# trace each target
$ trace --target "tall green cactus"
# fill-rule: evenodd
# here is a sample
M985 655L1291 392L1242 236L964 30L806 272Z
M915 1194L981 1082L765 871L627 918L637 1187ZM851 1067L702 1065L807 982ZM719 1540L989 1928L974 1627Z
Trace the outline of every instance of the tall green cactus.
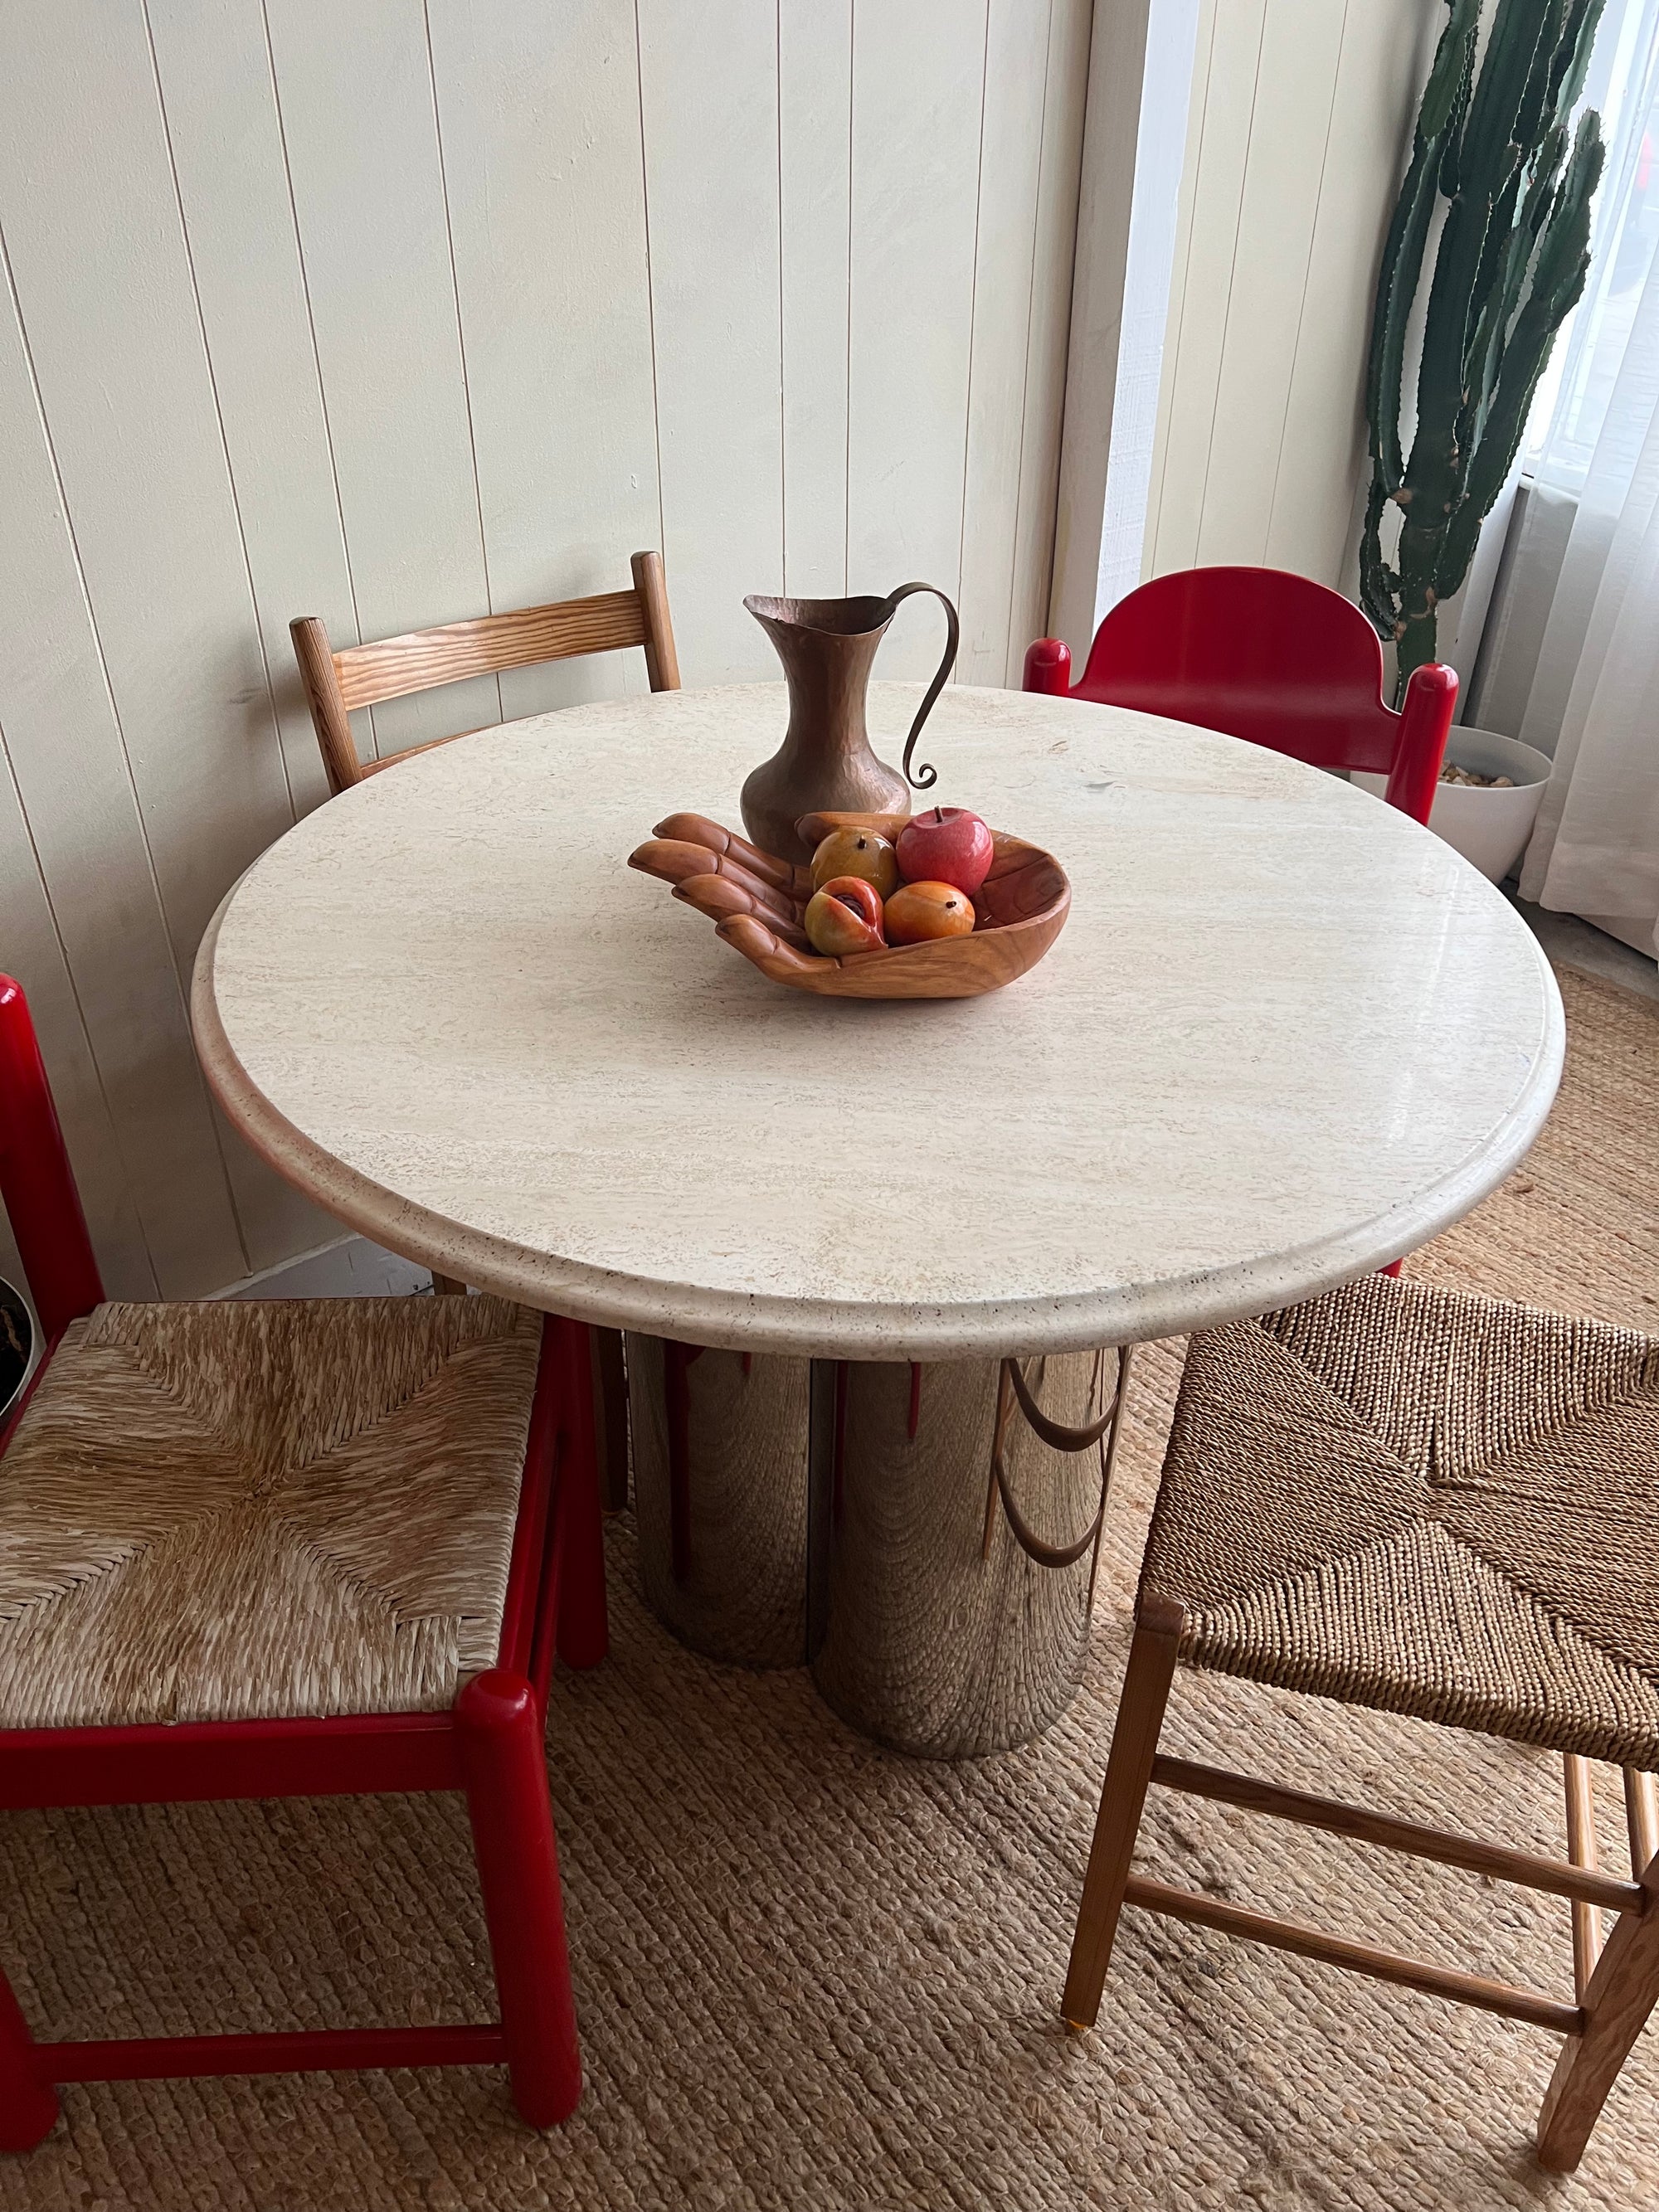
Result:
M1449 10L1419 112L1412 157L1387 235L1374 308L1366 393L1372 476L1359 552L1360 602L1384 639L1397 641L1400 684L1436 653L1437 605L1464 582L1484 520L1506 481L1559 327L1581 295L1588 270L1590 207L1604 161L1599 117L1586 112L1569 143L1568 119L1583 86L1603 0L1498 0L1476 70L1482 0L1444 0ZM1410 459L1401 457L1407 342L1437 200L1446 202L1424 319ZM1390 501L1403 511L1394 566L1383 555L1381 525Z

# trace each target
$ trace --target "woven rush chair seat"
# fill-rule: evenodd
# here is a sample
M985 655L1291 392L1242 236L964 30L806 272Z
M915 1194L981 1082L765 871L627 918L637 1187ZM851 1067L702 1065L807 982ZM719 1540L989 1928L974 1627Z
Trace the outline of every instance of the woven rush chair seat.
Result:
M1122 1909L1128 1905L1555 2031L1565 2039L1537 2124L1540 2163L1556 2172L1576 2166L1619 2072L1659 1996L1659 1339L1376 1276L1303 1306L1193 1337L1145 1556L1131 1647L1067 1972L1062 2016L1079 2030L1096 2021ZM1215 1894L1135 1874L1133 1853L1146 1795L1153 1784L1559 1896L1571 1903L1573 2001L1277 1918ZM1563 1755L1567 1856L1553 1857L1161 1753L1158 1741L1176 1669L1182 1664L1540 1746ZM1590 1759L1623 1767L1631 1878L1601 1865L1595 1828Z
M0 975L0 1196L47 1352L18 1413L0 1428L0 1809L444 1792L464 1796L497 1999L496 2019L109 2038L39 2036L0 1970L0 2154L31 2151L58 2124L61 2087L90 2082L505 2063L516 2110L535 2129L568 2119L581 2095L581 2068L545 1751L553 1668L594 1668L609 1648L589 1330L489 1297L131 1304L107 1302L27 1005L16 980Z
M1266 1319L1226 1326L1193 1339L1143 1571L1143 1589L1178 1600L1186 1616L1180 1662L1650 1770L1659 1768L1659 1338L1419 1285L1369 1280Z
M483 1297L100 1304L67 1329L0 1463L0 1729L447 1710L469 1677L495 1665L542 1335L541 1318L499 1298Z

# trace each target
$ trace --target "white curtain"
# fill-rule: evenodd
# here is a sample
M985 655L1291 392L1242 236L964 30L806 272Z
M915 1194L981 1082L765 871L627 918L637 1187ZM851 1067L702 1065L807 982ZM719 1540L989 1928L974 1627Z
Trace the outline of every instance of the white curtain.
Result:
M1553 756L1554 768L1521 876L1522 896L1601 921L1647 950L1659 951L1659 0L1629 0L1615 33L1604 106L1611 152L1596 222L1595 268L1532 458L1534 527L1545 539L1565 499L1577 501L1518 734ZM1524 576L1528 549L1517 548L1517 582Z

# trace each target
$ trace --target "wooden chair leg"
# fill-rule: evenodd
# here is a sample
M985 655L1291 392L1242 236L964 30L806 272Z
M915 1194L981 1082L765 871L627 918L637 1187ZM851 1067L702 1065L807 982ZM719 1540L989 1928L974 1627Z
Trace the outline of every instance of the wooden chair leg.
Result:
M1548 2170L1563 2173L1575 2170L1624 2062L1659 2000L1659 1860L1641 1875L1646 1909L1621 1912L1610 1934L1582 2000L1587 2022L1583 2033L1568 2038L1559 2056L1541 2110L1538 2127L1538 2160Z
M562 1902L555 1832L538 1700L527 1680L495 1668L475 1677L464 1689L455 1708L470 1819L494 1966L514 2102L524 2120L538 2130L563 2122L576 2107L581 2091L580 2062Z
M559 1473L558 1509L563 1518L556 1636L557 1654L568 1667L583 1669L598 1665L608 1652L608 1620L605 1593L603 1518L599 1485L590 1333L586 1325L563 1321L558 1324L567 1337L563 1426L564 1461Z
M433 1291L435 1295L453 1296L466 1294L466 1285L459 1279L433 1271L431 1276Z
M1079 2029L1091 2027L1097 2019L1171 1682L1185 1614L1178 1605L1162 1598L1143 1595L1120 1702L1060 2009L1068 2025Z
M21 2153L35 2148L51 2131L58 2118L59 2106L56 2090L42 2075L37 2047L8 1980L0 1974L0 2152Z

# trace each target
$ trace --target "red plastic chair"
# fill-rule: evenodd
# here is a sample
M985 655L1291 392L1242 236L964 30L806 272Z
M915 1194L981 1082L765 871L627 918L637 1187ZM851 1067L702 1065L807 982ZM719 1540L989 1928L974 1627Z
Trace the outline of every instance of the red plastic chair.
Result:
M1322 768L1384 774L1388 803L1427 823L1459 686L1455 671L1437 663L1414 671L1398 714L1382 702L1383 655L1378 635L1357 606L1336 592L1301 575L1265 568L1213 567L1175 573L1148 581L1113 607L1098 628L1081 681L1070 687L1071 652L1062 641L1044 638L1029 647L1024 665L1025 690L1134 708L1215 729Z
M580 2096L580 2068L544 1747L544 1717L555 1652L577 1668L597 1664L608 1645L586 1328L550 1317L542 1324L521 1479L495 1510L507 1565L496 1665L471 1677L448 1709L0 1729L0 1807L9 1808L458 1790L466 1794L499 1999L498 2023L88 2041L34 2041L9 1984L0 1976L0 2149L27 2150L48 2134L58 2113L56 2085L70 2082L374 2067L506 2063L519 2112L536 2128L564 2120ZM32 1401L45 1419L54 1401L53 1363L70 1327L102 1305L103 1291L24 996L14 981L0 976L0 1189L35 1302L48 1353L0 1443L15 1447ZM357 1324L364 1338L436 1327L416 1310L400 1320L390 1301L360 1304ZM531 1385L517 1350L507 1388L520 1420ZM456 1419L467 1419L479 1369L454 1382ZM210 1313L234 1308L189 1308L188 1327L211 1333ZM105 1314L181 1315L186 1309L107 1308ZM58 1364L66 1376L83 1352L65 1347ZM0 1481L0 1528L9 1509Z
M1408 682L1402 713L1393 712L1383 702L1384 661L1378 634L1357 606L1335 591L1296 574L1264 568L1214 567L1177 572L1148 581L1116 605L1099 625L1081 681L1070 687L1071 651L1062 641L1045 637L1029 647L1024 668L1026 690L1133 708L1217 730L1322 768L1385 775L1387 802L1427 825L1459 688L1455 672L1440 663L1419 667ZM1397 1277L1399 1261L1381 1272Z

